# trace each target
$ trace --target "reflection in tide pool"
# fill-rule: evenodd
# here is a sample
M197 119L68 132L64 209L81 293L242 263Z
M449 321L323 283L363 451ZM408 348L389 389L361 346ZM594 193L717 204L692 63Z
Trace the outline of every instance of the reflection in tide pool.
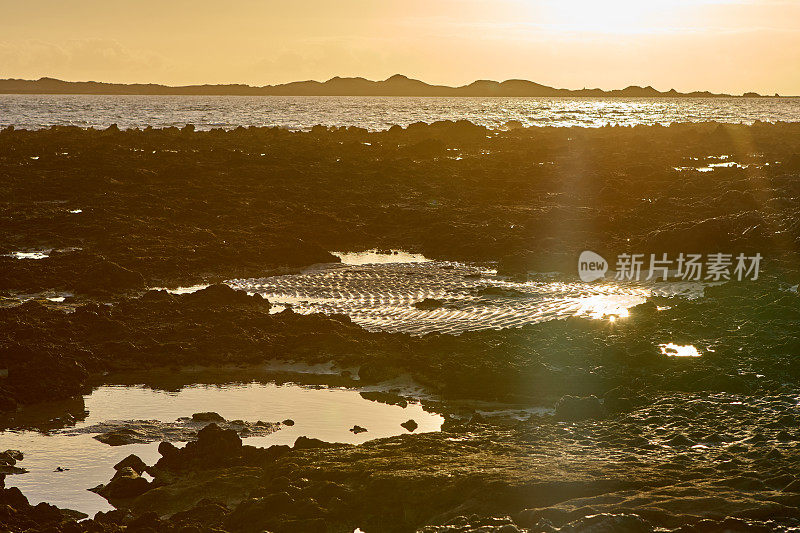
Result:
M700 357L700 354L696 347L692 345L679 345L672 343L667 343L665 344L660 344L659 347L662 354L671 357Z
M372 250L360 252L332 252L332 254L340 258L342 264L349 265L383 264L402 263L421 263L428 262L431 260L420 254L409 253L401 250L388 250L386 251Z
M13 252L9 255L17 259L29 259L36 260L45 259L49 257L51 250L43 250L39 251L31 251L27 252L19 251Z
M231 280L226 282L234 288L260 294L273 303L290 306L295 312L308 314L316 312L346 314L356 323L371 331L396 331L419 335L432 332L456 334L471 330L513 328L527 324L577 316L590 318L614 320L628 316L630 307L643 303L651 296L696 298L702 296L705 285L699 282L616 282L588 283L568 281L553 281L544 276L541 281L513 281L497 275L495 271L474 265L441 261L414 261L376 262L366 259L348 264L321 265L301 273L250 279Z
M111 420L157 420L167 422L198 412L215 411L229 420L239 419L251 422L294 420L294 426L284 427L271 435L244 439L245 444L260 446L293 443L297 437L303 435L329 441L357 444L373 439L407 433L399 424L413 418L419 425L417 432L439 431L443 420L442 416L424 411L419 403L410 403L406 408L364 400L357 391L331 388L312 388L291 384L284 385L253 383L221 386L193 385L176 392L157 391L139 387L103 386L84 398L88 417L71 429L80 428ZM108 482L114 472L112 466L131 453L139 455L146 463L153 464L159 457L156 443L112 447L95 440L91 434L66 435L60 430L48 434L32 431L0 431L0 448L5 449L20 449L26 456L18 465L30 471L25 474L7 476L5 485L19 487L33 505L42 501L91 514L112 509L106 500L86 489ZM369 431L355 435L348 430L357 424ZM55 472L60 467L66 471Z

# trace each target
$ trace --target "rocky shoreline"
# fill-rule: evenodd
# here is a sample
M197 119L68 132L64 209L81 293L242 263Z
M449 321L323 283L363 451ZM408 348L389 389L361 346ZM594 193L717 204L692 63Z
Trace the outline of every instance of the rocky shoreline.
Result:
M74 128L0 132L0 292L0 421L0 428L66 428L83 414L81 395L114 376L153 387L180 387L194 367L245 374L284 360L307 365L332 364L337 371L317 379L326 385L363 386L409 377L429 391L424 404L447 418L440 433L409 433L353 446L301 438L292 446L253 448L238 435L257 426L214 420L139 427L141 440L164 440L154 466L131 459L100 489L118 509L77 523L75 513L41 503L32 507L16 488L0 489L0 530L72 533L110 531L305 531L426 532L789 531L800 526L798 404L800 207L800 124L774 124L492 131L459 121L372 133L354 128L292 133L280 129L97 131ZM759 279L707 287L700 299L652 297L618 321L568 318L511 329L423 335L366 331L346 316L275 311L270 302L220 283L225 280L290 272L317 263L338 262L332 251L400 248L434 258L491 263L502 274L521 281L546 270L573 277L578 252L759 252L766 258ZM512 417L480 415L481 402L554 408L552 414ZM22 420L46 401L64 401L63 415L39 425ZM659 348L667 343L696 348L698 357L674 357ZM365 392L364 398L399 405L408 400L390 392ZM188 295L150 288L211 284ZM62 302L21 296L66 293ZM168 441L191 441L179 449Z
M574 272L576 256L584 249L606 252L759 252L772 262L796 266L798 234L797 173L800 168L800 124L794 123L739 125L709 123L624 128L534 128L497 132L464 121L414 125L376 133L353 127L294 133L277 128L243 128L195 133L192 129L102 130L59 127L35 131L4 129L0 135L0 167L3 171L0 238L0 290L9 292L70 291L78 297L101 297L154 287L167 287L266 275L280 269L338 260L328 252L399 248L437 259L499 261L499 271L518 275L526 270ZM8 254L35 251L49 253L44 260L20 260Z

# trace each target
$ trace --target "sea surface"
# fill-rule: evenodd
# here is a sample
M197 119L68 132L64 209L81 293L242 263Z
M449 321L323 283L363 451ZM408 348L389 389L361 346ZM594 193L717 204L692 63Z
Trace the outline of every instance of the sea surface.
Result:
M318 124L333 126L357 126L372 130L386 129L394 125L406 126L412 123L463 119L492 128L504 128L509 121L518 121L525 126L586 127L708 121L735 123L800 121L800 98L677 98L497 97L328 97L222 96L22 95L0 94L0 127L11 125L26 129L38 129L58 125L104 128L116 123L120 128L166 127L193 124L199 130L245 126L277 126L295 130L304 130Z

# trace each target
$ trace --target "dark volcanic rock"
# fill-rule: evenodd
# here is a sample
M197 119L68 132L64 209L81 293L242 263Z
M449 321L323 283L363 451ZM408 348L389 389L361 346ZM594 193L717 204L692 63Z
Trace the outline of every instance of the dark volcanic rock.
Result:
M187 294L185 300L190 305L206 307L214 307L224 305L257 305L262 306L265 310L269 311L269 302L258 294L249 295L244 291L236 290L225 284L216 284L192 293Z
M191 418L195 421L208 422L225 422L225 420L222 416L217 413L213 412L205 412L201 413L194 413Z
M114 466L115 470L119 471L125 468L129 468L133 469L136 473L140 475L147 469L147 465L135 454L131 454L121 461Z
M24 455L21 451L17 450L6 450L0 453L0 465L6 465L11 466L15 465L17 461L21 461L24 459Z
M416 430L418 426L418 424L412 419L409 420L400 424L403 428L410 432L412 432Z
M437 309L443 307L444 303L440 300L432 298L427 298L418 302L414 303L414 307L421 310L432 310Z
M558 400L555 406L555 416L558 420L569 421L576 421L588 419L596 419L601 418L605 415L605 411L601 402L596 396L580 397L567 395Z
M150 490L151 486L150 482L146 479L140 476L134 468L125 466L127 467L120 468L109 483L98 487L92 490L109 500L125 499L132 498L139 496Z

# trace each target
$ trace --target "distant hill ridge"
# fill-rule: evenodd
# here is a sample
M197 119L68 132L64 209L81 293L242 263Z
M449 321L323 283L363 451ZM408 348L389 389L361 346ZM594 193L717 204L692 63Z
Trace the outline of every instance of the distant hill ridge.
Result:
M529 97L544 96L661 97L729 97L734 95L698 91L682 93L673 90L662 92L650 87L631 86L620 90L583 89L573 90L556 88L525 80L514 79L501 82L486 80L478 80L467 85L456 87L429 84L397 74L383 81L374 81L359 77L344 78L335 77L324 82L312 81L301 81L275 85L253 86L237 84L172 86L156 84L121 84L97 82L72 82L46 77L37 80L5 79L0 80L0 93L9 94L98 94L121 95L262 95L307 96L479 96L525 96ZM743 97L760 97L759 93L745 93Z

